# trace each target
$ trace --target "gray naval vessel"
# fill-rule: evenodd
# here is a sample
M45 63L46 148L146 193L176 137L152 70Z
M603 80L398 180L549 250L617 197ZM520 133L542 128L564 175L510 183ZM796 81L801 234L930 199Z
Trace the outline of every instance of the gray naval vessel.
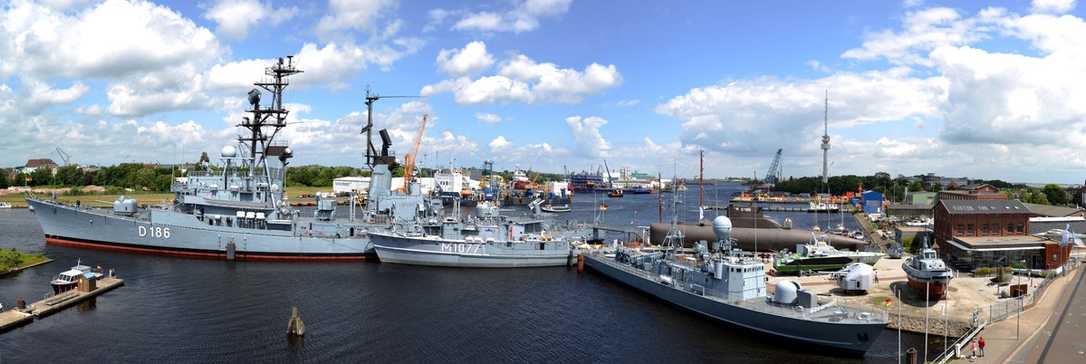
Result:
M705 244L697 244L692 254L680 253L681 233L677 228L669 238L671 248L647 250L620 248L613 250L595 250L586 255L585 262L590 268L604 275L658 298L716 320L775 336L834 349L844 353L861 354L867 351L884 330L888 322L888 316L883 312L850 308L830 302L821 302L815 294L803 289L797 282L783 281L778 283L772 296L767 295L764 263L752 257L743 256L740 251L731 249L730 238L731 224L727 217L719 216L713 222L718 240L712 252Z
M480 203L476 209L476 214L462 218L458 217L459 208L454 208L454 215L438 219L434 218L406 229L399 227L394 231L370 232L380 262L434 266L480 268L503 268L560 266L568 264L572 256L571 242L581 240L578 229L557 229L548 231L545 221L532 218L519 218L500 214L497 206L487 203Z
M389 154L390 139L384 130L379 131L384 143L379 154L370 138L366 156L373 175L364 209L356 213L353 202L348 217L337 216L335 196L319 195L313 216L305 216L288 205L283 188L288 164L293 155L287 144L273 140L286 123L287 110L283 108L283 90L288 84L287 78L300 72L289 57L265 69L268 79L254 84L273 96L269 106L260 105L261 90L253 89L248 95L251 117L244 117L238 125L248 132L238 138L238 147L230 145L222 148L222 166L204 165L203 170L190 172L174 181L171 188L175 196L172 205L141 209L135 199L123 197L114 202L112 209L88 208L30 196L25 198L42 227L48 244L141 253L150 253L199 258L238 260L358 260L374 254L370 234L433 215L432 205L416 188L406 193L390 192L391 178L389 166L396 159ZM381 97L367 93L366 103L372 116L372 103ZM373 124L371 116L363 130L369 138Z

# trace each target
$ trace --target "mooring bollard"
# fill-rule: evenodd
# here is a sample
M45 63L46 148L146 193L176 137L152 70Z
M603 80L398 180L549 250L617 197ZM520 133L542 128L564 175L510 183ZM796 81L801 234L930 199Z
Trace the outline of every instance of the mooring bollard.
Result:
M583 253L577 256L577 269L578 273L580 273L584 271L584 258L585 260Z
M22 297L18 297L20 298L17 298L16 305L17 309L21 310L25 310L27 305L26 306L26 302Z
M918 359L917 350L914 348L909 348L906 352L906 363L911 364L917 364L917 357Z

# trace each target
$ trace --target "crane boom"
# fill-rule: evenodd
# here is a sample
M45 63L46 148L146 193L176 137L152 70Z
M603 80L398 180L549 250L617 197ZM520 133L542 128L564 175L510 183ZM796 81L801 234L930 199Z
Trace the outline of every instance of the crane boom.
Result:
M424 136L428 120L428 114L424 114L422 118L418 132L415 137L412 152L411 152L405 156L404 179L404 185L403 190L408 185L415 167L416 157L419 152L423 136Z

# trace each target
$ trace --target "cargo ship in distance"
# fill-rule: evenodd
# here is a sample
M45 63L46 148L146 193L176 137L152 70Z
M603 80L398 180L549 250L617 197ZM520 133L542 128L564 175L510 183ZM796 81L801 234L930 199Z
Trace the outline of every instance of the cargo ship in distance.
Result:
M764 264L759 260L731 249L730 236L731 224L727 217L720 216L713 220L714 229L719 235L713 250L701 243L696 246L693 254L680 253L678 242L662 251L619 248L613 252L595 249L585 256L585 263L592 269L608 277L645 293L712 319L770 335L852 354L864 354L883 332L888 322L888 316L883 312L847 307L831 301L823 302L813 293L803 289L797 282L783 281L778 283L772 296L767 294Z
M250 116L242 119L238 125L247 131L238 138L238 146L228 145L221 150L222 165L214 168L204 165L201 171L191 171L175 180L171 187L175 197L171 205L153 208L141 208L135 199L123 197L114 202L112 209L99 209L67 204L27 195L26 200L41 226L48 244L139 253L163 254L196 258L239 260L358 260L375 254L369 233L389 229L399 224L415 223L416 218L434 217L436 210L416 187L404 192L391 192L391 175L388 165L396 161L389 153L390 142L386 131L380 130L383 144L379 155L370 140L366 157L373 176L364 210L355 215L353 207L348 217L337 216L335 197L319 195L313 216L305 216L287 204L284 189L286 171L294 152L286 145L273 139L286 125L287 114L282 97L290 76L300 72L289 57L266 69L267 80L255 83L258 88L249 92ZM270 105L261 105L261 89L272 95ZM372 116L372 104L380 97L367 94L366 103ZM368 132L373 123L370 117L363 131Z

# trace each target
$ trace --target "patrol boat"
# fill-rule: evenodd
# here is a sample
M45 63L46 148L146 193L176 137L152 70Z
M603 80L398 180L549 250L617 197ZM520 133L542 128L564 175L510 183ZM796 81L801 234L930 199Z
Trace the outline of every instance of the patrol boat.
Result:
M392 263L433 266L481 268L503 268L561 266L569 263L571 256L571 241L575 240L573 230L548 232L543 220L518 218L501 215L496 205L485 202L478 205L476 215L460 218L458 205L453 210L454 215L438 219L434 218L412 226L406 230L371 232L370 236L374 243L377 254L382 263Z
M917 291L928 300L941 300L945 298L949 282L953 279L954 274L943 260L939 258L936 251L928 246L925 238L920 256L911 256L901 265L908 278L908 286Z
M669 247L665 244L663 251L619 248L612 253L605 250L595 250L586 255L585 263L595 271L651 295L709 318L767 334L810 344L836 349L842 352L860 354L866 352L882 333L889 321L885 312L851 308L830 302L823 302L813 293L803 289L797 282L779 281L772 297L767 295L764 265L758 260L731 249L730 238L731 224L727 217L720 216L714 219L713 224L718 240L712 252L704 244L698 243L693 254L680 253L682 234L672 234Z
M239 260L358 260L375 253L368 234L413 221L429 213L429 205L417 189L404 193L391 193L391 175L388 165L396 160L388 152L390 142L386 131L381 130L383 145L379 155L370 139L366 155L372 178L365 209L357 214L352 203L348 216L338 216L335 196L318 195L316 208L311 217L289 207L283 188L288 164L294 154L288 145L273 139L286 125L287 110L283 107L283 89L289 85L287 78L300 72L289 57L265 69L268 79L254 84L259 87L248 92L251 117L244 117L238 124L248 132L238 137L238 146L228 145L221 149L222 165L212 168L205 163L203 170L190 172L174 181L170 188L174 195L173 204L159 208L140 208L136 199L123 197L114 202L112 210L88 208L30 196L26 199L42 228L48 244L141 253L151 253L200 258ZM262 105L260 88L272 95L270 105ZM367 93L366 104L372 116L372 103L381 97ZM363 130L369 139L372 122L371 117Z
M811 241L804 244L797 244L795 254L784 251L778 252L774 261L774 269L780 273L797 273L821 271L834 271L839 270L852 263L861 263L873 265L884 255L879 252L840 250L836 249L826 241L825 237L820 238L813 233Z

